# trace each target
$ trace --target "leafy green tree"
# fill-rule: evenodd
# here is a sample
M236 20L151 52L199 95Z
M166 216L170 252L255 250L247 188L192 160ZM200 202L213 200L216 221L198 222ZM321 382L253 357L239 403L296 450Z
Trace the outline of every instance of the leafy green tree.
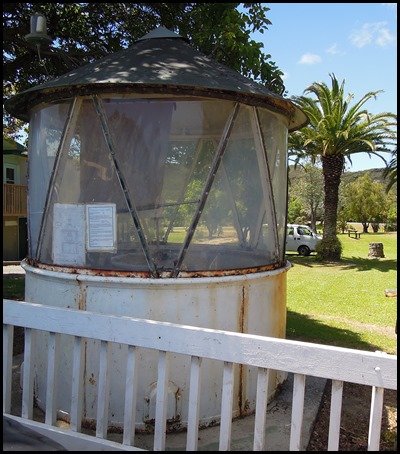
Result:
M375 114L370 113L363 107L367 101L376 97L381 91L369 92L352 106L353 94L344 95L344 80L340 85L334 74L331 74L331 89L324 82L314 83L305 89L303 96L291 98L308 115L310 122L308 126L289 135L289 147L291 154L296 156L299 160L307 156L311 158L312 162L321 162L324 179L324 234L318 253L319 260L340 260L342 250L340 241L337 236L337 220L339 193L339 187L346 159L351 163L351 156L356 153L366 153L382 157L378 152L390 152L389 147L395 143L397 139L396 128L397 118L395 114L386 112ZM305 96L308 94L315 96Z
M296 195L300 200L302 204L306 218L310 223L311 228L316 231L317 220L322 218L323 208L323 178L321 169L310 163L308 163L303 166L304 172L304 176L300 179L290 188L289 197Z
M299 196L297 196L293 193L289 193L288 214L288 222L291 223L298 223L303 224L306 217L305 212L302 201Z
M266 16L269 10L263 3L129 3L3 3L3 101L14 94L44 82L50 78L61 75L73 69L130 46L138 39L158 26L163 26L190 40L191 44L205 54L258 82L267 86L274 92L279 93L283 90L282 73L271 59L271 55L263 53L263 44L252 40L250 34L256 32L264 33L271 23ZM30 18L35 12L46 15L48 35L53 38L53 43L47 47L41 46L39 59L37 48L26 41L25 36L30 33ZM3 135L5 126L8 137L15 136L23 124L3 112Z
M383 222L386 216L387 210L387 198L383 184L372 180L370 173L368 171L365 175L357 179L354 183L350 183L345 189L346 197L346 210L351 219L357 222L362 222L364 234L368 232L369 223L371 223L375 232L379 227L379 223Z
M341 208L338 209L337 224L337 230L341 232L343 235L345 232L347 228L348 230L348 224L347 222L348 218L346 210L347 209Z
M388 208L384 227L385 231L397 231L397 198L389 196L388 203Z

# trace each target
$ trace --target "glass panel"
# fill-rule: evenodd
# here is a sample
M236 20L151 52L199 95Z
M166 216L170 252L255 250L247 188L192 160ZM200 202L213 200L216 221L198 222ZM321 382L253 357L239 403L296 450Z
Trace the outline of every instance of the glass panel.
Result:
M65 102L38 110L32 113L30 117L28 163L29 161L28 189L29 193L28 204L29 215L28 219L29 239L29 256L34 259L37 259L36 255L40 230L50 178L53 170L54 160L59 146L69 107L69 103Z
M286 228L287 196L287 146L288 122L285 117L270 112L264 109L258 108L261 129L267 156L271 177L278 235L279 245L279 257L281 261L285 261L284 250L285 232Z
M258 132L254 125L255 119L253 109L245 106L241 106L238 116L234 124L223 159L219 167L193 240L183 264L184 270L228 270L257 267L274 263L275 257L273 252L276 248L272 229L261 229L263 221L267 226L272 218L273 208L270 204L270 188L267 182L262 181L266 179L265 158L258 153L264 153L262 149L256 150L262 143L254 137Z
M227 118L234 105L230 102L212 101L156 99L152 100L112 99L104 103L111 134L115 145L118 160L127 185L129 196L136 209L152 259L160 272L173 270L185 239L192 219L197 209L207 176L215 155L215 150ZM117 261L129 261L134 259L130 253Z
M286 157L287 123L284 118L258 108L263 137L261 141L254 108L242 105L229 136L225 139L224 132L235 105L231 102L217 100L141 99L124 97L102 100L99 108L104 109L105 119L101 119L92 99L80 100L67 125L68 103L46 108L33 114L30 142L32 148L30 190L31 238L36 249L47 190L57 150L65 127L64 147L58 160L44 226L39 259L44 263L100 269L149 272L154 265L158 272L174 270L188 235L194 234L183 259L181 270L191 271L244 269L272 264L278 262L274 205L275 201L281 259L286 219L286 186L287 166ZM113 217L104 217L104 223L115 223L116 247L96 248L88 253L85 241L88 230L86 207L94 204L98 205L97 213L109 210ZM210 174L219 151L225 151L214 176ZM194 232L188 232L195 219L199 220ZM209 194L204 193L209 178L212 182ZM65 235L65 245L55 244ZM205 201L203 212L199 212L200 201ZM270 165L271 182L266 166L267 159Z
M92 100L85 100L77 112L75 112L71 122L71 128L65 140L65 146L61 154L57 173L54 180L54 188L47 217L41 257L42 262L53 262L56 245L53 242L53 222L57 224L59 220L53 217L55 204L61 205L58 209L58 216L65 222L72 220L72 224L76 223L82 215L82 229L87 230L87 222L84 209L87 205L97 204L102 207L111 202L116 205L116 221L117 250L121 253L128 250L137 255L137 260L140 264L140 270L148 270L148 266L131 216L127 208L126 200L117 175L112 157L106 142L99 117L94 107ZM112 262L117 252L110 250L86 252L86 238L84 234L83 238L84 244L79 245L76 255L83 255L83 260L72 261L68 254L57 254L55 264L60 265L72 265L98 269L120 269L120 264ZM72 247L66 239L66 249ZM70 217L63 213L67 211L71 213ZM123 269L134 270L133 266ZM78 206L83 207L80 212Z

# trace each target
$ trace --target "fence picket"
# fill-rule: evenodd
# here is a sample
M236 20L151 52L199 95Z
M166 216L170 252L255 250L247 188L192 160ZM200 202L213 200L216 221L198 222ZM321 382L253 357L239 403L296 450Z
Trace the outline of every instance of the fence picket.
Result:
M268 388L269 378L270 374L269 369L259 368L257 378L256 410L255 419L254 439L253 450L256 451L261 451L265 450L266 421L267 414L268 394Z
M13 325L3 325L3 362L5 370L3 368L3 413L8 413L11 411L12 379L13 346L14 329Z
M169 367L169 353L165 351L159 351L158 372L156 404L155 425L154 448L155 451L165 451L166 433L166 422L168 398L168 389Z
M370 418L369 428L368 445L368 451L379 451L379 447L381 428L383 405L384 388L380 387L372 387L371 409Z
M331 400L331 405L329 425L328 447L328 451L338 451L339 449L340 424L341 418L342 401L343 391L343 381L334 380L332 381Z
M83 388L83 357L84 338L76 336L74 339L73 360L72 377L71 407L70 424L72 431L81 432L82 416Z
M47 372L46 395L46 406L45 423L49 425L55 425L57 417L57 407L56 409L58 390L58 373L57 375L59 360L59 352L60 336L58 333L50 332L49 334L48 355Z
M138 379L137 354L137 348L134 346L128 346L127 366L126 375L125 396L124 419L123 444L133 446L134 444L135 431L136 413L137 389Z
M26 328L24 336L24 358L22 376L23 374L23 383L22 406L22 412L21 414L22 418L32 419L33 413L33 393L34 371L34 366L33 362L32 353L34 346L34 330L30 328Z
M110 355L110 343L106 341L101 341L100 348L100 361L99 370L98 393L97 413L96 428L96 436L100 438L107 438L108 420L109 395L110 373L109 361Z
M186 451L197 451L198 441L199 405L200 407L200 376L202 359L194 355L191 359L190 377L189 388L189 402L188 417L187 438Z
M303 422L304 405L305 387L306 376L302 374L295 374L294 377L293 389L292 410L291 432L290 437L290 451L299 451L300 449L301 437Z
M232 415L233 395L234 373L234 364L225 361L223 370L222 391L221 413L220 428L220 436L219 451L226 451L230 450L231 433L232 425Z
M372 387L371 409L368 445L368 450L379 450L384 388L397 390L397 356L287 340L138 319L64 309L10 300L3 300L3 413L42 434L50 434L53 438L67 443L69 447L94 446L116 450L142 450L134 446L137 403L138 369L137 364L138 348L151 349L159 352L155 402L154 450L166 450L166 419L168 410L170 353L190 356L189 404L186 450L197 450L198 442L201 366L204 359L223 362L222 395L219 436L219 450L229 450L232 442L232 415L234 388L234 368L240 365L257 368L257 387L254 429L253 451L266 449L267 393L270 369L294 373L290 450L300 450L303 419L306 376L310 375L332 379L332 393L328 450L338 450L340 430L340 417L344 382L358 383ZM122 443L107 440L110 357L111 343L126 344L128 348L125 387L124 425ZM81 434L84 367L84 351L87 339L100 340L97 422L96 435ZM73 337L70 424L68 429L55 427L57 410L57 374L61 335ZM33 420L34 369L33 356L36 330L48 331L47 380L45 423ZM25 330L24 360L22 372L22 406L21 417L10 415L12 387L12 362L14 326L22 326ZM334 366L340 361L341 368Z

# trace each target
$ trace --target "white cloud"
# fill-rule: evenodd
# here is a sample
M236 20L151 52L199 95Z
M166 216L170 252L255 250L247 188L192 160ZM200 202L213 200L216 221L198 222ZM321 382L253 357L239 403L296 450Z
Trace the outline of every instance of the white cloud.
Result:
M307 53L303 55L302 56L299 61L300 64L313 64L321 62L321 58L319 55L308 53Z
M330 47L326 49L326 51L328 54L337 55L343 55L346 53L340 50L339 49L337 43L335 43L330 46Z
M379 46L384 47L396 41L396 37L386 28L383 28L378 31L378 35L376 39L376 42Z
M386 26L386 22L377 22L375 23L365 23L361 29L355 30L350 34L350 40L355 47L361 48L373 42L379 46L384 47L396 41L396 38Z

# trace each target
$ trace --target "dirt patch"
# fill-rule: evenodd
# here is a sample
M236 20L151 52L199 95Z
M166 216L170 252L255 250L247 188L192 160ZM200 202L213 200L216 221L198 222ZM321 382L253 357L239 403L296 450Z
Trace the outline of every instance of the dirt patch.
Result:
M363 330L367 330L377 332L383 335L393 339L397 339L397 335L396 330L394 326L381 326L363 323L341 317L336 316L322 315L315 316L309 315L310 318L320 319L324 319L329 320L327 319L335 320L346 323L357 329Z
M339 451L368 451L368 436L372 388L373 387L344 382L343 393L339 443ZM397 390L386 390L384 392L384 406L381 430L380 451L397 451ZM326 451L328 444L331 390L331 381L328 380L314 428L310 440L307 451ZM368 325L333 316L318 316L318 318L334 319L348 323L356 328L374 331L391 338L397 338L394 328L372 325Z
M370 386L359 385L348 382L344 383L339 443L339 451L368 451L368 433L370 410L370 405L372 389ZM385 390L384 397L384 406L381 432L380 451L397 451L397 391L393 390ZM320 411L315 424L310 440L307 451L326 451L328 445L330 401L331 395L331 381L328 381L322 401Z

